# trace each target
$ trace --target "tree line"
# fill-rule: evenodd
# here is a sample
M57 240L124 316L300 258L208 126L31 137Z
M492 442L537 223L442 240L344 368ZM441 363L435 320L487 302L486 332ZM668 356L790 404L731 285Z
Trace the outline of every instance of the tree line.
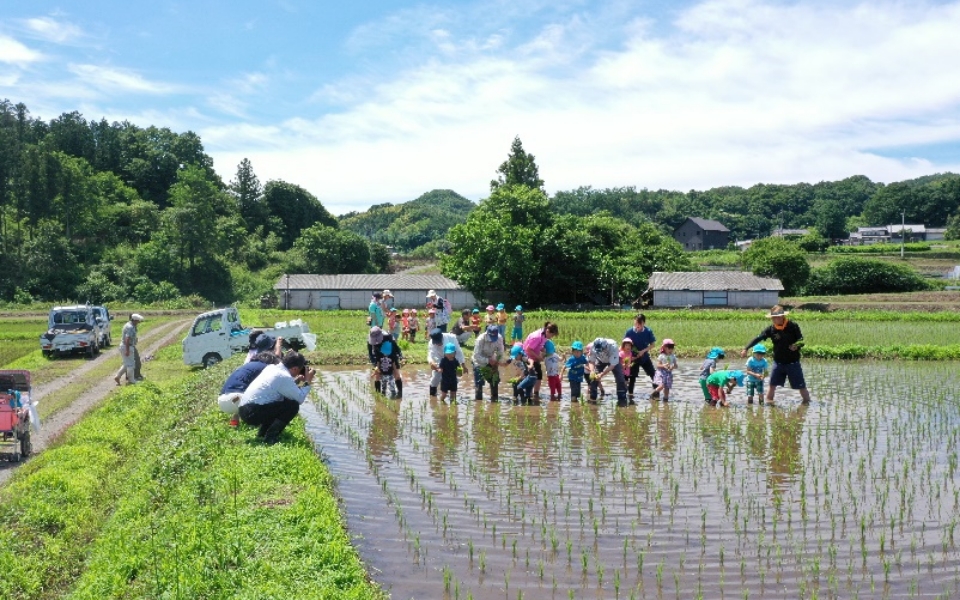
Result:
M380 273L390 269L389 245L399 252L441 257L441 270L473 291L512 290L528 304L623 301L640 295L652 270L682 270L695 268L669 235L688 215L715 219L730 228L735 239L761 238L778 228L813 228L827 239L844 237L853 225L910 222L943 226L960 236L960 175L945 173L884 185L860 176L816 184L733 186L687 191L581 187L547 196L534 158L517 137L490 185L490 196L476 204L450 190L433 190L408 203L379 205L335 218L312 193L295 184L276 179L261 184L249 160L243 159L230 182L221 181L197 134L125 122L89 121L75 111L47 121L32 116L24 103L0 102L0 301L40 300L174 302L185 297L219 303L254 299L271 288L281 273Z
M247 159L238 166L235 179L225 184L213 169L213 162L196 134L155 127L142 128L127 122L88 121L78 112L65 113L49 121L33 117L24 104L0 100L0 299L8 301L63 300L102 302L133 300L143 302L174 301L184 297L223 303L267 292L282 272L382 272L390 260L385 248L342 228L314 195L297 185L277 179L262 186Z

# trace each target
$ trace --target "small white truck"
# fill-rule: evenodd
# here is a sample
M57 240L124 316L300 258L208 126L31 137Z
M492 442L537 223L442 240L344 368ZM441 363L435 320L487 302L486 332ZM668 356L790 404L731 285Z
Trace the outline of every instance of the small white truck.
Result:
M75 305L73 306L57 306L52 308L48 317L48 331L40 336L40 344L43 355L48 357L77 352L85 353L92 358L99 354L102 347L111 345L110 315L105 308L88 305Z
M249 335L252 329L242 325L236 308L230 307L207 312L196 317L187 337L182 341L183 360L186 365L210 367L235 354L247 351L249 344ZM277 323L274 328L259 328L269 335L283 338L286 346L298 350L305 347L313 351L316 337L309 331L309 325L298 319L289 322Z

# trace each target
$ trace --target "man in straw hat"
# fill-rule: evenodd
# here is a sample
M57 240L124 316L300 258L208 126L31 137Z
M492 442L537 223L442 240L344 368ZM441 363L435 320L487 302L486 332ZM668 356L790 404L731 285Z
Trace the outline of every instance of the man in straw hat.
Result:
M779 305L775 305L766 316L772 323L742 349L741 357L745 358L751 349L762 340L772 341L774 364L770 378L770 384L766 396L766 402L773 405L776 389L789 381L791 388L798 390L804 404L810 403L810 396L805 381L800 361L803 336L799 326L787 318L790 313ZM765 402L762 397L759 402Z

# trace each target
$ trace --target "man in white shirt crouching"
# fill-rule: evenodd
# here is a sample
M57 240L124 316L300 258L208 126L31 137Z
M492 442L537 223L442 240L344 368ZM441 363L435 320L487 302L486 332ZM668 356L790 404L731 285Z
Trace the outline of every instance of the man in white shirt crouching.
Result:
M258 437L262 437L267 444L275 444L285 428L299 412L300 406L309 394L311 384L315 376L315 370L308 368L306 358L294 351L290 351L283 358L281 363L267 366L245 391L239 403L239 417L247 424L259 426Z

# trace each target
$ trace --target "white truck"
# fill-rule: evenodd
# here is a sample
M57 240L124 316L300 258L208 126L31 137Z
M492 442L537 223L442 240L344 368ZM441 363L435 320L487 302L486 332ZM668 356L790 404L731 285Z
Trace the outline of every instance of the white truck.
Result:
M87 305L76 305L72 306L57 306L52 308L48 317L48 331L40 336L40 344L43 355L49 357L78 352L85 353L92 358L99 354L102 347L109 346L112 340L110 332L110 317L106 308Z
M249 335L252 329L242 325L236 308L230 307L207 312L196 317L187 337L182 341L183 360L186 365L210 367L235 354L247 351L249 344ZM314 350L316 338L310 331L307 323L298 319L289 322L277 323L274 328L259 328L269 335L283 338L286 346L298 350L305 347Z

